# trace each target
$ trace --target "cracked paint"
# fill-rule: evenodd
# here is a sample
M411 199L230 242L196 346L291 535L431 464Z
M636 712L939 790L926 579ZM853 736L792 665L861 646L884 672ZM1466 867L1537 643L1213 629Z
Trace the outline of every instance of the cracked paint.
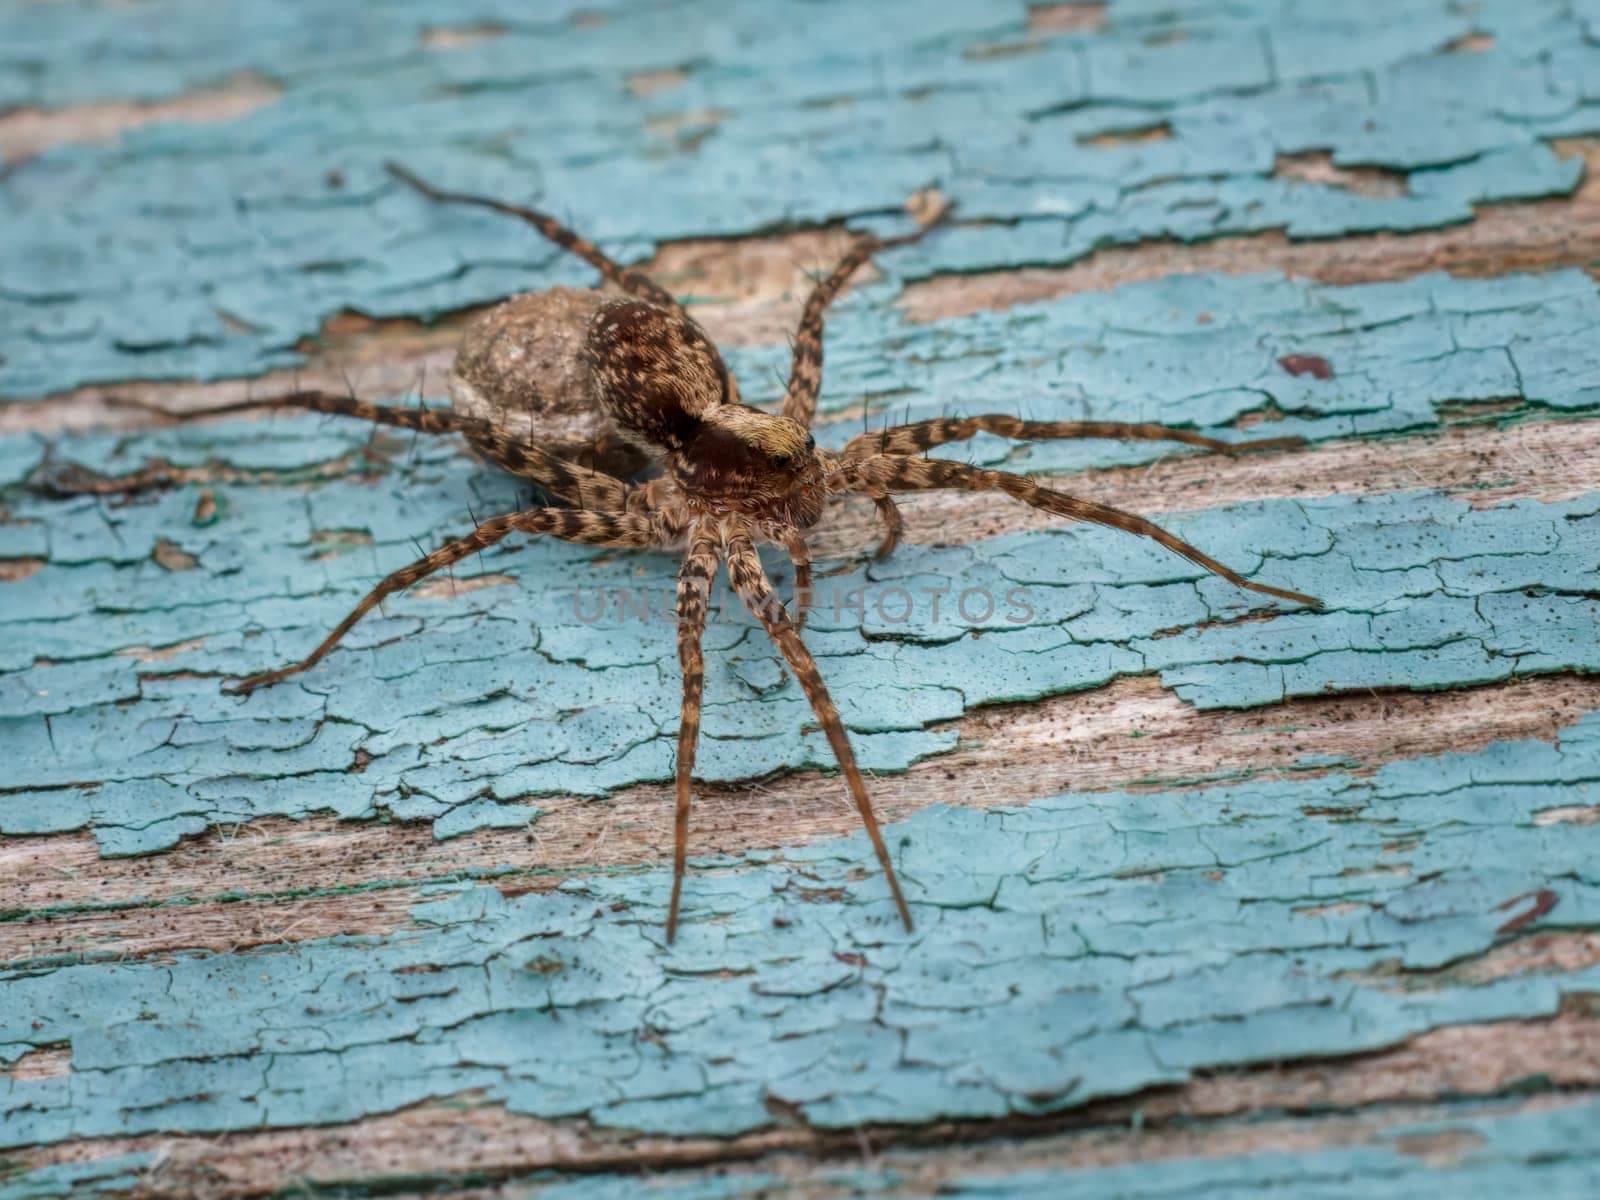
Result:
M32 835L92 827L105 854L148 853L205 828L271 814L432 819L439 837L534 819L535 809L500 803L539 793L590 794L670 776L679 699L671 623L660 616L677 567L666 555L607 555L554 542L533 542L467 568L512 578L516 585L393 599L305 678L241 698L221 693L217 676L258 672L301 654L382 574L482 511L513 504L511 484L438 443L391 476L290 487L216 487L221 515L208 526L190 522L193 495L181 488L118 507L90 497L63 503L17 495L5 532L47 565L4 586L0 724L12 754L0 831ZM1185 515L1171 527L1258 578L1304 587L1325 599L1324 612L1278 611L1265 621L1233 619L1266 607L1164 551L1108 530L1070 527L943 548L904 546L891 561L839 578L820 594L808 637L868 766L890 772L952 745L953 732L933 727L979 705L1096 687L1120 676L1152 674L1197 707L1242 707L1369 687L1452 687L1530 674L1597 669L1591 570L1600 546L1600 496L1482 508L1424 493L1259 502ZM821 737L804 733L806 704L750 621L735 612L711 624L703 774L716 780L832 763ZM186 429L193 453L225 457L241 442L247 455L262 426L250 423ZM373 539L328 558L316 531L354 523ZM964 619L954 596L972 589L1001 600L985 623ZM197 566L176 576L154 559L162 543L176 544ZM331 438L313 420L273 422L273 438L304 428L315 447ZM72 458L93 447L67 439L57 451ZM146 454L142 436L121 440L135 460ZM638 618L639 595L653 596L650 620Z
M103 1156L86 1161L59 1164L35 1168L8 1178L0 1174L0 1200L46 1200L50 1198L121 1192L138 1185L142 1173L157 1165L159 1156L151 1151L122 1155Z
M1525 1113L1507 1113L1488 1106L1464 1106L1466 1110L1425 1121L1403 1121L1350 1147L1304 1149L1297 1153L1211 1154L1110 1166L1024 1170L1000 1174L969 1169L935 1173L901 1158L895 1165L849 1169L817 1167L801 1175L751 1172L658 1179L606 1175L506 1192L512 1197L546 1200L617 1200L637 1196L674 1200L690 1197L758 1197L928 1194L936 1181L938 1195L973 1200L1087 1200L1110 1195L1133 1200L1302 1195L1358 1200L1400 1199L1444 1189L1449 1196L1488 1200L1532 1187L1541 1196L1586 1197L1600 1181L1600 1156L1592 1148L1591 1132L1600 1118L1600 1105L1582 1102Z
M605 792L670 776L680 696L669 606L676 569L673 559L538 542L481 557L425 595L393 598L304 678L240 698L221 694L216 677L268 670L304 653L378 578L484 513L521 504L515 483L466 459L451 440L395 442L357 477L329 477L308 465L351 461L370 436L365 428L305 416L108 435L7 439L8 520L0 526L0 556L45 564L1 586L0 725L15 751L0 833L43 834L90 828L108 856L154 852L203 829L272 815L429 820L440 838L537 819L522 797ZM1483 507L1425 492L1253 502L1182 515L1170 526L1252 577L1320 595L1325 611L1274 610L1150 544L1094 527L1014 534L947 548L906 545L890 561L826 582L808 636L868 768L893 772L954 745L947 723L973 707L1096 687L1122 676L1152 675L1198 708L1247 707L1336 692L1463 686L1534 674L1597 669L1593 572L1600 544L1600 495ZM1595 283L1578 271L1480 282L1428 276L1400 284L1324 288L1269 276L1180 278L920 326L861 312L829 346L834 389L922 396L912 412L1024 408L1034 418L1118 417L1188 423L1222 433L1265 405L1296 414L1271 425L1317 438L1436 428L1450 404L1502 396L1518 414L1589 411L1600 377L1600 350L1579 332L1600 321ZM717 781L833 763L800 694L749 620L712 621L702 774ZM213 485L204 521L189 487L118 502L35 498L17 485L66 461L115 474L154 459L240 477ZM1059 471L1152 459L1168 450L1095 441L1042 443L1023 449L986 438L953 450L981 462ZM1332 378L1290 374L1278 361L1290 345L1336 364ZM987 618L965 619L956 599L971 588L994 601ZM848 420L823 429L836 445L857 429Z
M1115 4L1103 30L1034 33L1019 56L971 52L1027 37L1028 7L1014 1L929 8L915 0L859 6L772 1L731 11L695 2L657 8L584 4L593 19L481 0L451 10L459 25L492 25L499 36L443 50L426 45L435 7L414 1L307 21L294 10L260 0L218 6L163 0L127 9L80 1L21 9L0 52L0 105L48 107L103 98L162 99L249 71L284 89L278 101L236 122L130 130L117 147L59 146L0 180L0 215L13 235L0 253L0 325L18 331L0 365L0 395L24 398L101 380L245 375L302 361L296 345L339 311L424 316L586 276L527 230L483 214L429 206L386 181L378 164L397 154L430 179L508 198L538 197L623 256L639 257L664 240L743 234L781 224L870 219L933 183L960 200L962 225L885 261L900 277L1072 262L1100 246L1153 238L1195 239L1281 228L1296 237L1431 228L1471 219L1474 203L1570 193L1582 164L1558 158L1545 139L1600 131L1592 84L1600 65L1588 15L1553 0L1415 4L1399 19L1382 0L1343 3L1336 14L1277 4ZM1404 183L1401 194L1376 196L1276 172L1280 157L1327 151L1334 165L1388 168ZM1099 134L1156 125L1171 132L1163 140L1104 144ZM637 90L630 79L665 71L673 86ZM1450 49L1474 33L1494 39L1480 54ZM95 72L68 69L91 53Z
M707 19L701 1L541 6L470 0L441 32L418 0L306 15L280 3L71 0L12 12L0 56L0 109L173 100L247 78L269 81L277 98L239 120L129 130L116 146L58 145L0 176L0 393L21 403L92 381L227 378L300 363L332 315L426 316L588 276L520 227L398 193L377 170L392 155L441 182L548 205L629 261L666 242L828 222L888 228L907 194L934 184L960 203L955 227L902 252L830 314L822 443L836 446L870 424L957 412L1176 423L1222 437L1360 438L1405 458L1408 432L1591 416L1600 404L1600 295L1585 271L1331 287L1274 275L1177 277L918 325L889 304L908 279L1077 261L1103 246L1282 229L1302 239L1467 222L1476 204L1570 194L1583 170L1548 141L1600 132L1600 29L1589 6L1526 0L1320 5L1124 0L1053 32L1022 4L759 4ZM389 930L216 952L25 957L0 966L0 1145L21 1153L113 1140L99 1159L0 1169L0 1200L119 1191L160 1177L163 1156L114 1139L332 1125L469 1095L512 1113L666 1137L1030 1117L1263 1063L1350 1057L1428 1033L1592 1012L1600 971L1588 950L1550 957L1523 947L1600 928L1600 712L1541 740L1389 762L1368 775L1317 752L1294 774L1178 790L1063 793L1017 808L929 808L885 828L919 926L900 930L861 835L697 862L678 946L661 944L667 873L582 866L549 892L483 882L538 861L538 844L441 883ZM380 575L526 493L442 440L413 442L337 422L291 417L102 435L0 440L0 835L27 849L86 832L104 857L159 855L186 837L279 816L422 823L440 840L539 824L539 796L593 795L670 777L679 699L667 558L542 543L507 547L376 613L314 672L240 699L218 683L302 655ZM917 546L827 583L867 592L862 609L816 610L807 634L867 768L891 773L953 748L963 713L1145 677L1205 710L1596 671L1600 500L1590 481L1553 499L1487 503L1422 491L1184 505L1169 526L1254 578L1323 596L1320 613L1262 603L1135 539L1075 526ZM1592 1091L1525 1103L1453 1101L1356 1144L1002 1174L965 1168L938 1181L952 1195L1416 1194L1594 1193ZM709 625L702 775L713 781L833 764L800 695L757 629L737 618ZM912 1168L815 1164L801 1183L777 1171L650 1181L661 1195L914 1189ZM940 454L1038 474L1153 463L1172 448L1087 441L1019 446L984 436ZM115 474L158 459L203 481L127 502L43 499L24 485L68 461ZM964 620L949 600L965 588L1026 597L1026 619ZM780 346L730 353L752 401L775 399ZM637 1175L530 1180L540 1195L637 1195ZM615 592L655 595L657 618L579 615ZM893 588L916 598L909 621L875 606ZM173 891L128 901L183 911ZM0 921L50 920L0 903Z
M0 1084L7 1146L162 1130L214 1130L341 1121L475 1089L515 1111L667 1134L730 1134L768 1125L772 1097L818 1127L1049 1112L1221 1067L1377 1049L1439 1025L1547 1016L1600 985L1600 966L1471 977L1435 969L1472 960L1504 943L1505 902L1546 889L1554 898L1516 934L1600 923L1600 825L1540 823L1543 811L1600 798L1600 713L1549 742L1496 743L1483 751L1393 762L1369 777L1334 775L1175 792L1067 794L1004 810L927 809L887 832L920 927L904 935L874 872L864 835L720 861L697 873L678 946L661 944L666 871L575 878L556 891L507 896L490 886L445 887L414 911L414 926L390 937L323 940L244 953L180 954L160 962L104 962L9 972L0 1044L9 1059L46 1044L70 1046L70 1073Z

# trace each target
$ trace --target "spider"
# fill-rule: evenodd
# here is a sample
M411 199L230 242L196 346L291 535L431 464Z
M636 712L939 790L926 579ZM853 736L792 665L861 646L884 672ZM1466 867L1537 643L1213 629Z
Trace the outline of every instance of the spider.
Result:
M1226 453L1300 445L1298 437L1226 443L1184 430L1144 423L1032 421L996 414L919 421L861 434L836 452L818 447L810 431L822 380L824 312L856 270L878 252L915 242L941 223L943 211L903 237L862 236L808 295L794 338L792 364L780 412L745 405L717 349L677 299L643 273L620 265L555 219L530 208L436 188L393 162L389 174L433 201L483 207L526 221L548 240L597 268L604 282L599 290L560 289L513 298L483 317L457 352L452 410L381 406L322 390L301 390L181 413L153 409L176 420L264 409L305 409L433 434L460 433L475 450L510 473L535 483L559 504L498 514L381 580L304 660L228 684L240 694L313 668L383 599L518 532L591 545L681 551L676 600L682 696L675 774L673 878L665 931L668 944L677 937L704 679L703 639L710 590L722 563L735 593L760 622L800 683L838 763L905 927L913 923L843 723L801 634L801 623L777 597L757 553L758 544L781 546L793 564L797 594L807 597L814 581L807 536L833 495L870 496L885 529L877 555L891 552L903 531L895 494L944 489L998 492L1045 512L1145 536L1241 588L1313 607L1314 597L1250 581L1145 518L1044 487L1021 475L924 457L925 451L986 432L1017 439L1114 438L1176 441ZM647 458L659 463L661 475L641 482L624 476ZM576 420L581 437L566 441L549 435L557 419ZM523 428L514 428L511 405L531 406ZM578 396L521 395L554 386Z

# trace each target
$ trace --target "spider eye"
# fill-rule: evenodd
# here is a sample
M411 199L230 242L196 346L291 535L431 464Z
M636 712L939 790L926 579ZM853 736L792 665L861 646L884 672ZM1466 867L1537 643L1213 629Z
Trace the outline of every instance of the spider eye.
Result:
M781 468L786 467L791 463L791 456L785 453L776 453L771 456L770 461L773 466Z
M814 436L808 433L806 440L806 446L807 450L815 450L815 441Z

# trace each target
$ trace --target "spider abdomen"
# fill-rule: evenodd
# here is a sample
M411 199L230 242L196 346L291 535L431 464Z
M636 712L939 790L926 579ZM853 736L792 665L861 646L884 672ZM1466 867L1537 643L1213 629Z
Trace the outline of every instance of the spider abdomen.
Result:
M600 400L586 345L593 316L618 294L594 289L558 287L515 296L489 310L467 329L457 350L448 384L453 408L466 415L484 419L521 439L559 457L624 478L634 475L648 462L648 453L632 439L621 437Z

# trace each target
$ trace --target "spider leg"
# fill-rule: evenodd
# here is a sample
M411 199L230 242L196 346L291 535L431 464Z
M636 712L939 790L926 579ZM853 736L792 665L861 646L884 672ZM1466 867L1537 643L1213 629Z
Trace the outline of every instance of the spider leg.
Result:
M883 539L875 552L875 557L881 560L887 557L897 545L903 533L904 522L897 505L886 492L873 496L878 514L885 527L885 533Z
M487 457L512 474L533 480L557 497L585 508L622 509L628 486L612 476L571 463L517 438L486 420L444 409L376 405L345 395L317 390L301 390L276 396L254 398L206 408L180 412L134 400L113 400L120 407L136 408L181 421L234 414L254 410L296 409L344 416L434 435L459 433ZM174 473L144 471L117 481L94 476L83 490L102 492L131 491L166 483Z
M1296 436L1227 442L1190 431L1157 424L1096 421L1067 422L1029 421L1005 414L991 414L960 418L933 419L861 434L849 442L840 455L846 459L859 459L875 454L917 455L937 446L967 439L982 431L1020 440L1096 438L1128 440L1165 440L1190 444L1226 454L1304 446L1306 439Z
M780 538L795 570L794 604L797 611L795 622L797 628L803 629L813 602L813 562L808 544L799 530L789 530Z
M876 456L842 465L830 479L830 491L874 491L906 492L947 489L978 491L1000 491L1032 507L1064 517L1111 527L1149 538L1190 561L1244 589L1318 608L1322 602L1308 595L1253 582L1145 518L1044 487L1023 476L936 459Z
M482 522L471 534L454 540L409 565L392 573L369 592L309 656L293 665L241 679L226 690L244 695L264 684L274 683L316 665L381 600L468 556L496 544L511 533L546 534L578 543L623 547L643 547L656 540L656 527L648 518L636 515L547 508L499 515Z
M899 508L887 493L869 493L875 501L878 516L885 528L883 537L872 556L876 560L885 559L897 546L904 529L904 523ZM865 562L864 557L857 556L819 574L821 578L830 578L850 573Z
M781 412L807 428L811 425L819 395L822 375L824 313L854 273L873 256L881 251L913 243L942 224L950 211L947 205L915 232L889 239L867 236L858 241L845 253L829 275L818 281L806 302L794 338L791 370Z
M551 242L595 267L606 281L648 302L683 312L676 299L641 271L623 267L607 256L596 246L550 216L533 209L479 196L435 188L398 163L387 162L385 168L391 176L434 201L466 204L490 209L525 221Z
M683 694L676 763L676 801L674 835L674 871L665 937L669 944L675 940L687 854L688 826L691 803L691 778L694 767L702 707L704 671L704 658L701 642L706 623L709 592L720 561L720 549L714 533L696 532L679 575L677 601L679 621L678 647L683 679Z
M844 775L878 859L884 871L897 909L908 932L913 924L847 735L815 662L788 613L771 588L751 539L743 532L734 532L726 541L729 580L735 591L760 619L770 637L777 644L807 696Z

